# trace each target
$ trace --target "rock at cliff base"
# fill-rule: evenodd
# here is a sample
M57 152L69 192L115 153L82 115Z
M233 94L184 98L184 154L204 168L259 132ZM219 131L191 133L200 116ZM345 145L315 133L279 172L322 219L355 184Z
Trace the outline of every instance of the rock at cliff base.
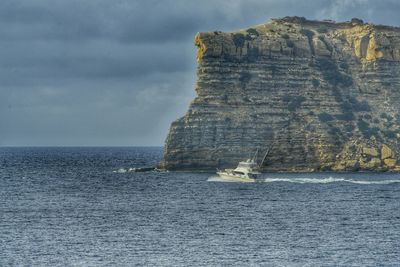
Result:
M380 159L378 158L372 158L370 161L366 162L361 162L360 165L361 168L367 170L374 170L381 166L382 163Z
M363 153L369 156L376 157L378 156L378 152L377 149L373 148L365 147L363 147Z
M392 157L392 152L391 148L390 148L385 144L383 144L381 150L381 158L382 160Z
M392 167L392 168L396 166L397 162L397 161L396 159L392 159L386 158L388 159L384 159L384 162L386 166L391 167Z

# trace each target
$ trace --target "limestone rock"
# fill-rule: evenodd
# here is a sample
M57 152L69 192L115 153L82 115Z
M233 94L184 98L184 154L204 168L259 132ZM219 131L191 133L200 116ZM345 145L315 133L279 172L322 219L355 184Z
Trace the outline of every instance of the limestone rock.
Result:
M337 162L337 164L333 167L332 168L333 171L355 171L359 169L360 165L358 161L359 160L347 160L343 161Z
M396 159L392 159L386 158L388 159L384 159L384 162L386 166L391 167L392 167L392 168L396 166L397 162L397 161Z
M387 145L383 144L381 148L381 158L382 160L392 157L392 151Z
M400 149L398 136L400 132L400 63L400 28L369 24L356 19L351 22L312 21L298 17L286 17L235 32L208 32L198 33L195 38L198 64L197 71L196 96L185 115L172 123L166 141L163 160L159 167L174 170L212 170L216 168L233 167L241 160L251 157L259 147L261 156L274 141L274 146L263 167L265 171L354 170L352 164L357 160L360 170L377 170L383 168L381 159L394 158ZM377 150L385 143L391 152Z
M370 156L375 157L379 156L378 155L378 153L377 149L373 148L365 147L363 149L363 153Z
M360 168L364 169L365 170L374 170L378 169L381 165L382 163L380 159L378 158L373 158L369 161L367 162L360 162Z

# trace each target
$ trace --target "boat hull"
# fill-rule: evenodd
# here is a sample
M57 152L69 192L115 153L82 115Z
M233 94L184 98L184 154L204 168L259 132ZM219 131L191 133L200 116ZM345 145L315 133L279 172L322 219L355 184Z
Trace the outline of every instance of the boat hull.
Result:
M228 181L233 182L239 182L250 183L255 182L255 179L246 177L242 177L240 176L234 175L224 172L217 172L217 173L219 176L221 178Z

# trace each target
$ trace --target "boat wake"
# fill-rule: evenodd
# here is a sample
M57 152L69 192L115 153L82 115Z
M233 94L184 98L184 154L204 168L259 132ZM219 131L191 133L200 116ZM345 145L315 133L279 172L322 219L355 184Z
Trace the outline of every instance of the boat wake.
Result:
M114 172L112 173L127 173L128 171L128 169L121 168L117 170L112 171Z
M381 185L397 183L400 183L400 179L398 180L359 180L340 178L329 177L327 178L267 178L263 181L267 183L278 182L287 182L291 183L308 184L323 184L340 182L357 184L370 185L372 184Z
M256 182L263 182L267 183L282 182L302 184L317 184L340 183L348 183L364 185L384 185L389 184L400 183L400 179L396 180L392 179L388 180L360 180L341 178L327 177L329 178L269 178L261 179ZM239 182L233 179L231 180L217 176L210 176L207 181L212 182Z
M135 168L130 168L124 169L126 168L121 168L117 170L114 170L113 173L123 173L140 172L157 171L159 172L161 171L165 172L162 170L160 170L153 167L141 167L137 168L137 167Z

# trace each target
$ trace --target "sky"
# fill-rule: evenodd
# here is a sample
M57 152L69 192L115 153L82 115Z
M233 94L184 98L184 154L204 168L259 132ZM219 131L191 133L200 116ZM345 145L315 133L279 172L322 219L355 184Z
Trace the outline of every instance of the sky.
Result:
M0 146L163 146L170 123L184 114L195 95L196 67L194 36L198 31L233 31L263 23L272 18L297 15L312 19L330 19L338 21L347 21L354 17L360 18L367 22L400 26L400 0L323 0L319 1L277 0L157 0L62 0L0 0Z

